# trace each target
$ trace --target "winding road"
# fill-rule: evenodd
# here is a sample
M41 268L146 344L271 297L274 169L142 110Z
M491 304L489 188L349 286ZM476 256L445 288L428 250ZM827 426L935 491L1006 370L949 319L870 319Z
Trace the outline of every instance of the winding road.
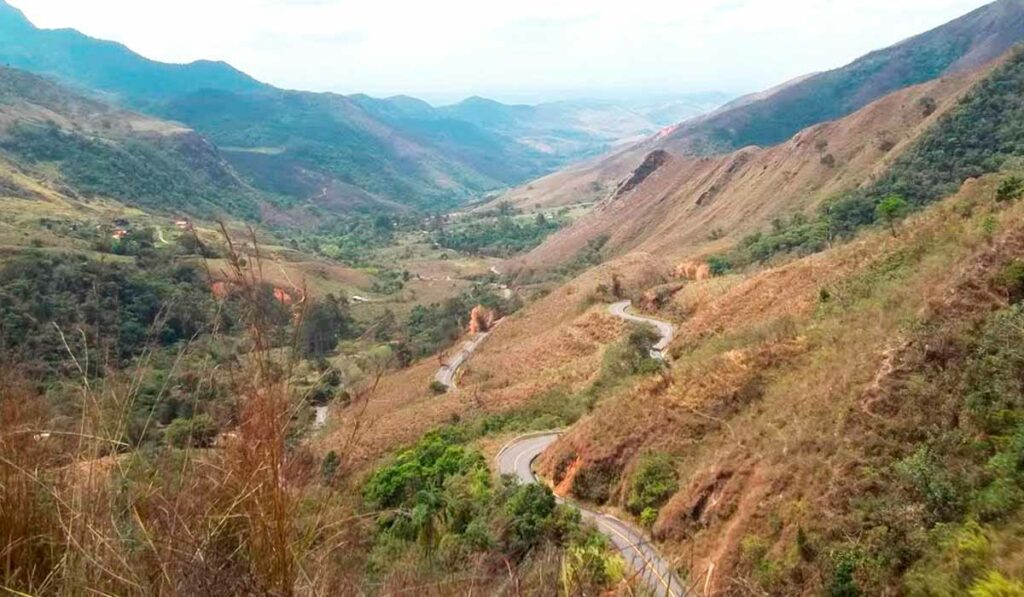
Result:
M680 597L688 594L688 590L669 563L663 559L642 533L615 517L577 506L583 520L591 523L609 538L635 573L657 596ZM497 456L497 467L500 474L513 476L523 483L533 483L538 482L531 466L535 459L560 437L563 431L550 431L522 436L513 440L502 449ZM632 302L628 300L609 305L609 313L618 318L655 327L660 337L651 350L651 357L664 360L664 353L674 337L676 327L667 322L635 315L627 312ZM558 498L559 503L565 503L564 499Z
M585 509L576 505L580 511L582 519L591 523L609 538L638 577L659 597L683 597L688 591L669 563L662 558L640 531L612 516ZM497 454L497 466L500 474L514 475L521 483L534 483L538 481L532 469L532 462L561 436L564 431L549 431L519 437L508 444ZM664 352L674 337L675 327L667 322L635 315L628 312L631 302L627 300L610 305L608 310L611 315L627 321L654 326L661 339L651 348L651 357L664 361ZM458 370L472 355L490 333L485 332L464 343L452 359L438 370L434 379L450 390L455 388L455 378ZM564 499L558 498L559 503L565 503Z
M635 315L628 312L628 309L631 305L631 301L626 300L609 305L609 313L614 316L627 321L643 324L650 325L656 328L660 336L660 340L651 348L651 357L660 360L664 360L664 351L671 343L674 337L676 327L667 322Z
M688 594L686 587L673 570L670 564L661 557L643 534L617 518L574 505L579 509L582 519L595 525L598 530L607 535L627 563L641 580L651 589L654 595L669 597L682 597ZM561 430L523 436L510 442L497 454L497 465L500 475L514 475L521 483L534 483L538 481L532 469L533 461L560 437ZM556 498L560 504L566 502L561 498Z
M489 336L490 332L483 332L477 334L475 338L465 342L451 360L450 360L439 369L435 376L435 380L450 390L455 389L455 377L459 369L470 357L485 339Z
M652 346L651 353L652 358L664 361L664 352L674 337L676 327L665 321L634 315L628 312L632 301L626 300L612 304L608 308L608 312L615 317L631 322L650 325L656 328L660 336L660 340ZM468 360L490 333L489 331L479 334L471 340L464 342L452 359L440 367L435 376L435 380L449 390L456 389L455 378L458 370Z

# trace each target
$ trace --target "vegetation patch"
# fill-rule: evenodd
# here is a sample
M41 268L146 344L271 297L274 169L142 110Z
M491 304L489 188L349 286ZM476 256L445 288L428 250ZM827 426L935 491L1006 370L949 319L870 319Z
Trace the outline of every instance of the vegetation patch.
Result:
M581 524L579 513L571 507L557 504L549 488L538 484L520 485L512 478L504 478L495 484L481 454L465 445L468 436L453 427L429 434L410 448L397 454L393 461L377 470L364 485L363 494L367 507L377 512L378 531L371 559L371 573L386 576L396 563L412 557L417 563L416 567L432 575L449 575L465 569L474 558L482 557L496 569L502 569L507 558L518 564L530 554L552 547L565 551L560 576L567 593L604 588L621 580L624 566L617 557L610 554L606 540L595 530Z

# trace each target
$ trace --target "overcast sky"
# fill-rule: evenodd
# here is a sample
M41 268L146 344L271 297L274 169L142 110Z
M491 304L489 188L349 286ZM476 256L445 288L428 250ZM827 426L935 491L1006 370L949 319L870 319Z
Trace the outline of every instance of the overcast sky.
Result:
M9 0L41 27L73 27L95 37L120 41L147 57L176 63L202 58L225 60L264 81L288 88L382 95L404 93L444 102L475 94L511 101L533 101L571 97L716 90L742 92L763 89L802 74L842 65L860 55L941 24L986 3L982 0L605 0L412 0Z

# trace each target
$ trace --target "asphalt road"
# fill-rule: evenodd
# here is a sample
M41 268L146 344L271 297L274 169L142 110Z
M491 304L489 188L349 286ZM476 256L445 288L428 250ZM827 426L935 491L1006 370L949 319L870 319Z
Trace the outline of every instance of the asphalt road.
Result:
M656 328L661 338L651 349L651 357L664 361L664 351L672 341L675 333L675 326L667 322L635 315L628 312L628 309L631 305L631 301L627 300L613 304L609 306L609 313L616 317L627 321L649 325Z
M580 510L582 519L591 523L611 540L615 547L640 579L659 597L682 597L689 593L680 578L673 572L672 568L657 552L640 532L614 517L575 506ZM562 432L547 432L542 434L528 435L515 439L503 448L497 457L497 464L500 474L514 475L521 483L536 483L537 479L532 469L532 463L545 449L557 440ZM557 498L560 503L566 503L561 498Z
M450 390L455 388L455 377L459 369L469 358L473 353L486 338L490 332L478 333L474 339L466 342L461 346L456 354L444 365L439 369L435 376L435 380L443 385Z

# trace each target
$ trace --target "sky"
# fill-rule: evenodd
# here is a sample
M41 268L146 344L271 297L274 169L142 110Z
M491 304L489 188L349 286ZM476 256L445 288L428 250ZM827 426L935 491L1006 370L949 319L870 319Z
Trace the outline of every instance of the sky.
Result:
M210 59L224 60L261 80L286 88L377 95L411 94L439 104L478 94L504 101L534 102L587 97L640 98L646 95L717 91L737 93L761 90L803 74L840 66L863 54L927 30L987 3L983 0L809 0L418 0L9 0L41 28L71 27L98 38L115 40L152 59L175 62Z

